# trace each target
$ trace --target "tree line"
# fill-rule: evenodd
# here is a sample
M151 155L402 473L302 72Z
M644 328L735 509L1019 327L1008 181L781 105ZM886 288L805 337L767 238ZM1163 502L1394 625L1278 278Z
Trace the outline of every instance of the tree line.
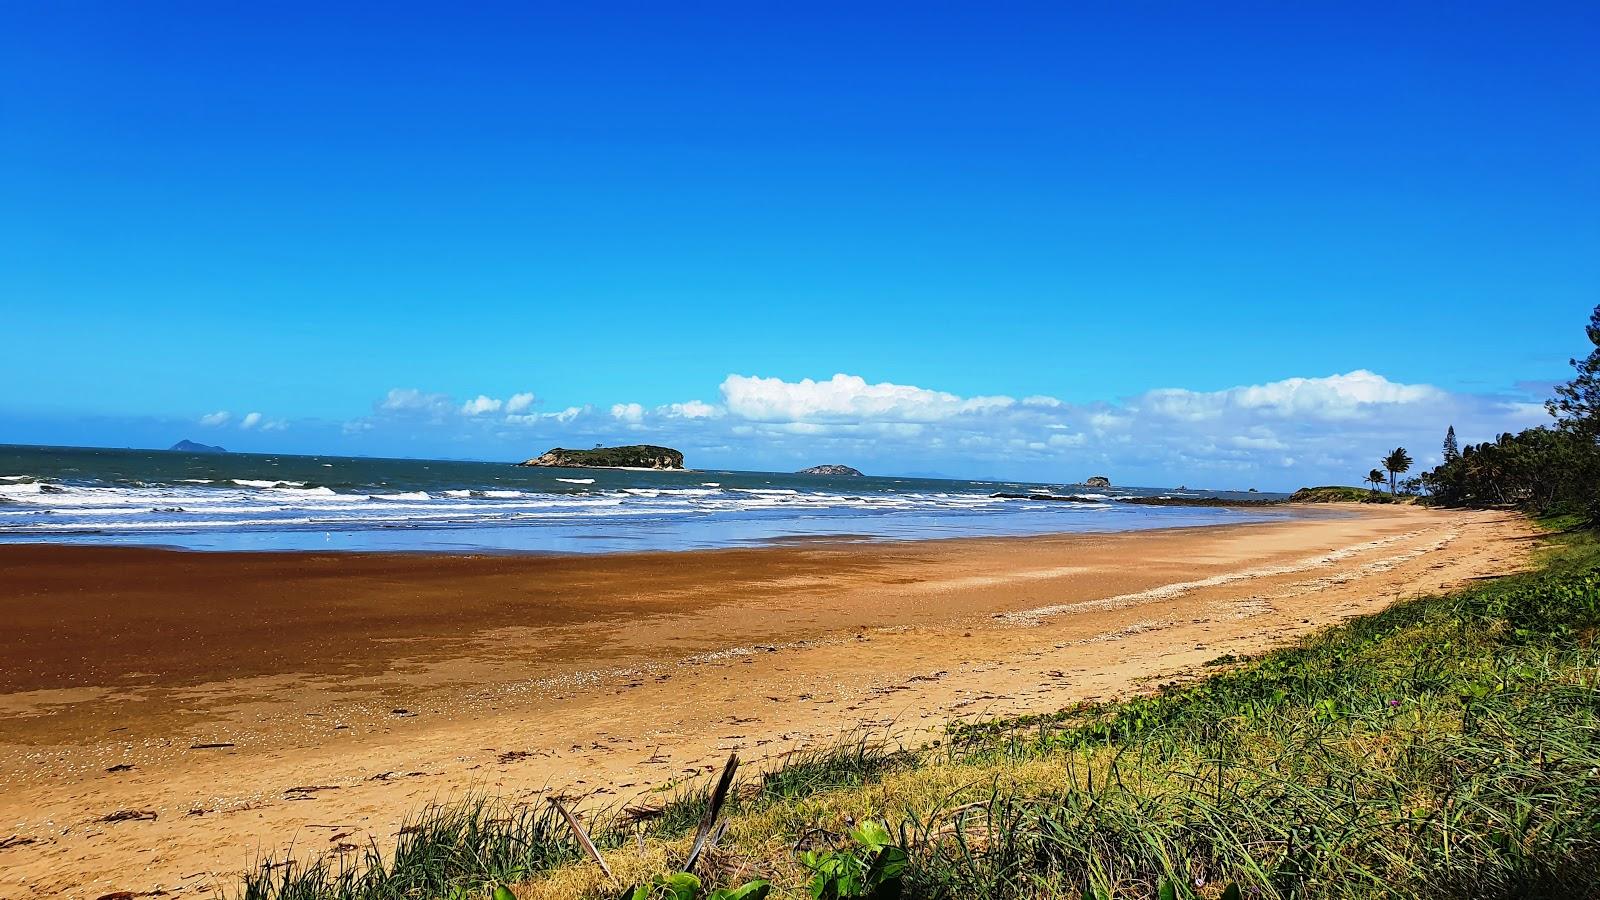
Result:
M1516 434L1505 433L1488 442L1458 447L1453 427L1446 433L1441 464L1416 480L1432 504L1454 507L1510 506L1538 514L1578 514L1593 524L1600 523L1600 306L1595 307L1585 332L1594 348L1586 358L1570 360L1577 374L1571 381L1557 387L1546 407L1555 419L1554 425L1531 428ZM1388 468L1392 491L1396 469Z

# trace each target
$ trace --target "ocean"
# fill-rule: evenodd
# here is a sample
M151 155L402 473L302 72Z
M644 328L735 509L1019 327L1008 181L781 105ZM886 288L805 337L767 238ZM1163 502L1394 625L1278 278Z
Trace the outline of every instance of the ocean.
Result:
M0 445L0 542L147 545L202 551L277 550L602 553L739 547L818 538L870 541L1116 531L1259 521L1289 516L1287 510L1210 507L1153 507L1115 503L1119 496L1163 496L1266 499L1283 495L1118 487L1098 489L1053 482L972 481L878 476L825 476L717 470L661 471L531 468L488 462L248 454L197 454L168 451ZM1002 499L996 493L1075 495L1088 502Z

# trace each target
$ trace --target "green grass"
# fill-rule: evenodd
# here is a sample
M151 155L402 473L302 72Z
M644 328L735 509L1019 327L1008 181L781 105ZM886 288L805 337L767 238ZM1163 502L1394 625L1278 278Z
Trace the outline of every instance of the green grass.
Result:
M1256 658L1218 659L1206 679L1115 703L1084 704L1052 714L951 727L948 741L914 753L856 737L835 747L795 754L779 771L753 774L735 795L728 834L702 873L711 884L771 877L780 896L803 896L811 876L796 848L849 849L851 825L870 819L886 822L908 858L898 886L908 898L1156 897L1215 896L1235 882L1245 897L1597 897L1600 893L1600 548L1587 531L1551 537L1539 571L1390 607ZM306 897L367 898L431 897L511 882L521 897L615 896L620 884L604 883L557 821L541 810L476 802L427 812L391 858L368 851L342 869L323 863L265 866L253 875L245 895L263 900ZM695 783L666 798L666 814L640 825L604 810L590 814L595 837L621 878L638 880L679 865L708 791Z
M310 858L290 851L280 858L263 860L247 873L237 895L247 900L325 900L331 898L438 898L450 896L460 889L476 891L492 885L518 882L581 857L581 853L566 824L550 805L508 804L474 796L450 805L430 805L402 826L394 852L383 855L375 846Z
M1198 683L1119 703L1081 706L1058 717L964 729L961 755L1002 772L1006 761L1057 756L1066 761L1066 782L1043 791L992 790L943 836L923 825L911 835L907 892L917 897L1100 895L1154 897L1161 883L1212 886L1238 881L1247 897L1456 897L1595 896L1600 860L1600 574L1592 538L1567 540L1542 574L1496 582L1459 594L1411 602L1331 630Z

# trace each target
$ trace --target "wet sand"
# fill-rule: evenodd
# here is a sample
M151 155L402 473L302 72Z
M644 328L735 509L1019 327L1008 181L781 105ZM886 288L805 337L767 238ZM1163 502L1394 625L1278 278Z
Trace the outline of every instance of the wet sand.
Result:
M817 543L762 549L588 557L187 553L146 549L0 546L0 898L162 890L177 896L212 896L256 856L294 842L301 853L391 839L401 818L427 802L473 789L529 799L548 789L602 803L626 798L711 768L732 748L756 762L858 727L891 729L913 743L954 717L1052 710L1082 698L1118 695L1159 679L1195 673L1208 658L1258 649L1397 600L1523 566L1532 529L1517 516L1366 506L1278 522L1121 534L877 544ZM118 810L155 814L106 822Z

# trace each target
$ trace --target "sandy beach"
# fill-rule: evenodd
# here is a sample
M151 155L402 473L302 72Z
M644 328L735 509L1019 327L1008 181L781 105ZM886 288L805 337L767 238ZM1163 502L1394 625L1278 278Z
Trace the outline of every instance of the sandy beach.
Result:
M1532 526L1514 514L1446 512L1410 507L1339 507L1279 522L1113 534L887 543L816 542L761 549L596 556L260 553L192 553L149 549L0 546L0 897L98 897L116 891L211 897L256 857L293 843L301 854L391 840L400 820L427 802L477 790L520 799L553 790L589 803L612 803L712 769L732 748L756 763L863 726L921 742L950 719L1056 709L1075 700L1134 692L1157 680L1194 674L1218 655L1253 651L1401 599L1522 567Z

